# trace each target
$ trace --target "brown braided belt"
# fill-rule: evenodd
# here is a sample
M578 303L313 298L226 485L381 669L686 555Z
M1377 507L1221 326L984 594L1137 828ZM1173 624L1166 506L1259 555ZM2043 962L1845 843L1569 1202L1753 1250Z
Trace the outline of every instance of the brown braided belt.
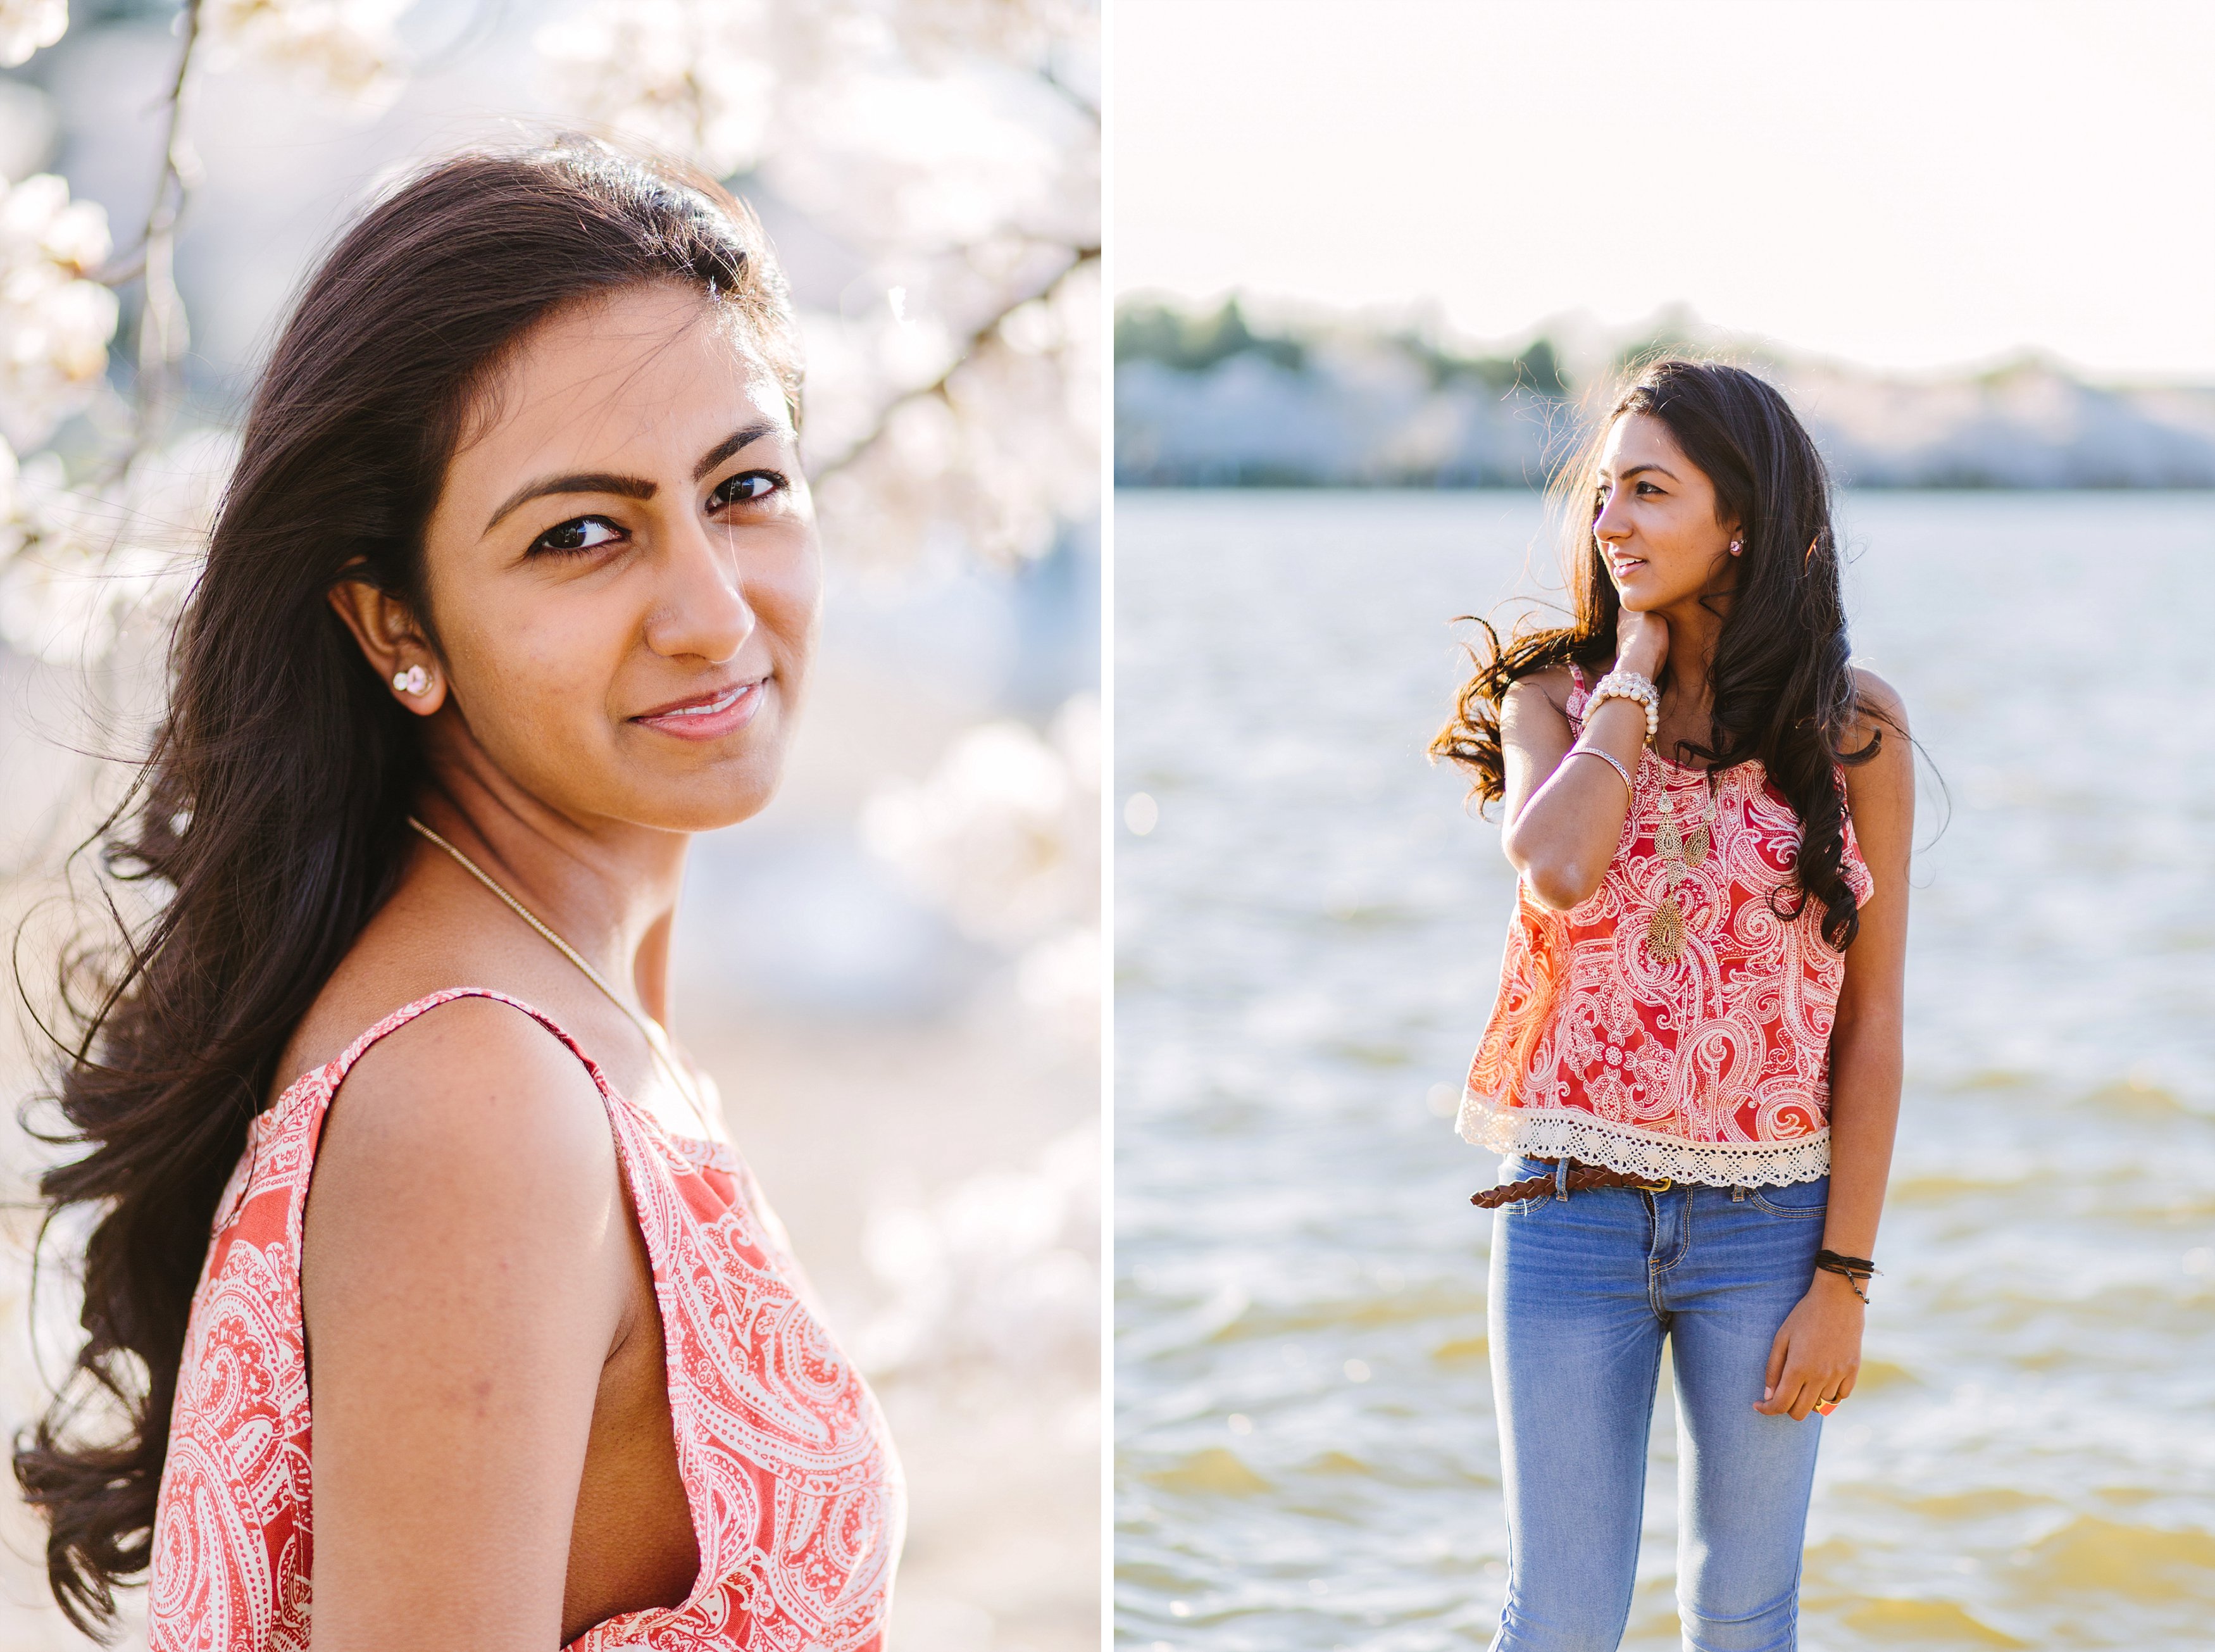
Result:
M1612 1188L1632 1188L1653 1193L1667 1191L1673 1183L1668 1178L1654 1181L1606 1167L1572 1160L1567 1176L1567 1189L1572 1193ZM1562 1185L1556 1174L1547 1174L1496 1187L1471 1195L1471 1204L1491 1210L1507 1204L1554 1197ZM1532 1158L1530 1164L1559 1165L1560 1160Z

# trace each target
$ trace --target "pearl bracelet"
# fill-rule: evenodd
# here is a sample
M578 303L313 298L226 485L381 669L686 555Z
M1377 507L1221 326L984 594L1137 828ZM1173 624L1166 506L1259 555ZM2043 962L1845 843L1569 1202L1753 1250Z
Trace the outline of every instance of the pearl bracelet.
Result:
M1634 702L1643 709L1647 725L1647 739L1649 745L1657 739L1659 722L1659 693L1651 680L1635 672L1616 670L1604 674L1587 696L1586 715L1588 721L1603 701L1613 697Z

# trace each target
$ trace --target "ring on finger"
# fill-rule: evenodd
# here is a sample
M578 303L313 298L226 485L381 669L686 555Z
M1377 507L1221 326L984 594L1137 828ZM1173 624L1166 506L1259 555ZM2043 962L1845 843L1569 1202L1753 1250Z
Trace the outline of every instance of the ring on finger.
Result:
M1818 1413L1826 1416L1832 1414L1836 1409L1838 1403L1837 1400L1827 1399L1817 1403L1813 1409Z

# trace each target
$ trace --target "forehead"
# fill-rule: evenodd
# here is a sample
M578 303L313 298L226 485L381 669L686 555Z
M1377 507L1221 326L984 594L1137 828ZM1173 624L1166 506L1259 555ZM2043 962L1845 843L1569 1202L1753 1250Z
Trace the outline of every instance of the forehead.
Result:
M559 309L518 339L477 394L469 428L448 471L449 489L512 485L518 469L561 468L652 470L655 457L685 468L733 428L764 421L789 430L790 415L782 384L735 320L703 295L672 282L630 287Z
M1602 474L1617 475L1642 465L1658 465L1676 474L1680 480L1688 479L1689 464L1665 423L1651 415L1634 412L1617 416L1608 430L1598 460Z

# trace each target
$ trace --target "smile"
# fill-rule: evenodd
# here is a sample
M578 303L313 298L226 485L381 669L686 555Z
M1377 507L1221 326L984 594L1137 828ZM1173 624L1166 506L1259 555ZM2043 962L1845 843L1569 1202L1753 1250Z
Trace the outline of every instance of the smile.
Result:
M767 679L752 679L633 717L632 722L690 740L716 739L745 726L758 708Z

